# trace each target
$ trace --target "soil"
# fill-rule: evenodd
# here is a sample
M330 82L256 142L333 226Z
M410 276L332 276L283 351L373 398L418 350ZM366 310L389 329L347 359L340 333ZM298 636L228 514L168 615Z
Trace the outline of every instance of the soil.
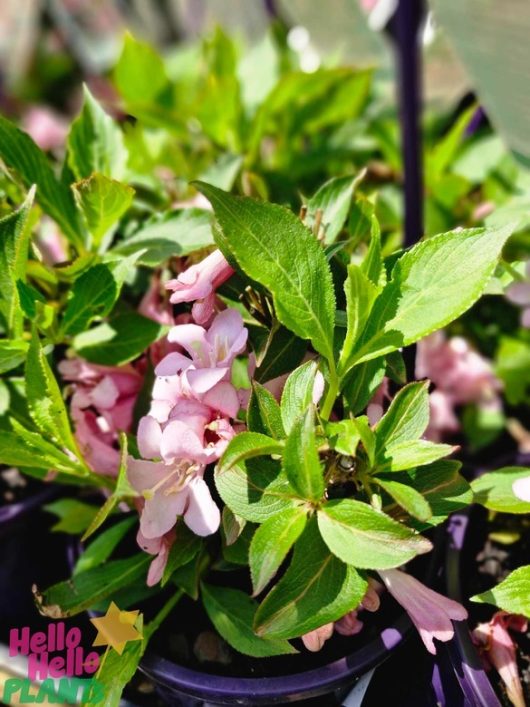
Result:
M478 507L473 512L465 542L461 567L469 567L473 569L462 577L462 596L469 597L487 590L504 579L513 570L530 562L530 517L496 514L494 518L488 521L487 511ZM517 651L518 665L526 701L530 706L530 629L525 633L511 632ZM471 602L467 604L471 617L470 626L489 621L497 609L490 605ZM502 704L511 707L512 703L507 697L501 680L495 671L490 670L488 676L494 685ZM507 539L517 538L508 544L498 540L499 535Z

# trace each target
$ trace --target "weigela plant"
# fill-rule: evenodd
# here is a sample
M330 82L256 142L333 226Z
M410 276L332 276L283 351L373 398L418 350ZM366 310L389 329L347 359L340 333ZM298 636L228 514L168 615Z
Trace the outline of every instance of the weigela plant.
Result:
M98 677L110 689L109 706L132 676L151 636L165 619L171 628L183 593L201 603L213 627L237 651L256 658L319 650L333 635L356 636L389 592L407 611L430 652L453 635L452 621L466 619L464 607L424 586L408 563L431 550L432 529L474 499L494 511L529 512L528 470L510 466L469 483L460 475L459 448L445 442L462 428L462 406L478 415L500 411L502 388L517 404L527 395L513 371L513 354L528 342L509 337L491 364L463 335L462 316L490 289L526 307L528 294L521 265L497 267L512 226L451 229L459 222L474 223L475 200L500 188L494 175L485 188L468 164L452 165L471 115L466 111L441 142L427 151L427 237L407 251L399 249L401 214L395 208L398 183L384 185L377 199L370 178L394 181L396 147L384 108L373 104L358 126L356 120L369 101L371 71L323 68L310 75L289 68L288 51L276 63L278 76L268 76L269 96L240 87L235 47L221 31L202 48L201 60L170 71L151 48L128 37L114 77L124 110L137 121L120 128L86 89L82 109L68 132L65 156L57 174L32 139L0 117L0 156L10 172L2 184L0 232L0 369L8 374L0 393L0 461L38 478L70 486L70 494L49 506L61 518L58 527L83 538L71 580L34 591L40 612L54 619L100 608L119 595L121 608L158 596L160 611L145 617L144 640L126 648L119 665L109 658ZM528 567L484 597L507 612L528 614ZM503 635L495 621L476 636ZM383 155L394 166L389 170L374 169ZM351 174L371 160L372 174ZM414 377L410 347L419 344ZM459 331L440 331L458 320ZM362 155L352 154L358 137ZM313 195L298 203L299 191Z

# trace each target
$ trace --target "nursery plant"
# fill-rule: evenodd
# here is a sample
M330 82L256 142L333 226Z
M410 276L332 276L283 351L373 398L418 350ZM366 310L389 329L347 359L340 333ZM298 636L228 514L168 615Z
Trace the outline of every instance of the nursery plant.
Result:
M432 381L414 362L413 344L426 352L441 329L464 334L484 292L497 297L522 277L519 224L507 216L486 226L457 228L434 235L432 225L442 221L449 228L471 220L478 188L468 154L467 177L452 173L455 154L470 112L433 149L428 181L431 215L426 236L410 249L401 248L392 196L399 187L392 175L377 197L374 156L392 155L392 138L381 138L386 119L371 91L371 72L329 68L307 75L292 68L292 58L280 40L260 48L278 57L277 72L261 85L243 82L235 45L221 31L189 56L165 61L148 46L128 37L114 74L121 109L131 118L119 125L86 88L82 110L72 123L59 170L27 134L0 117L0 154L5 166L0 233L1 396L0 463L62 489L62 496L47 507L60 518L57 528L70 534L77 558L70 578L33 589L40 613L52 621L106 611L112 601L121 609L141 610L134 624L143 637L104 658L96 677L105 690L105 705L115 705L140 663L153 634L182 627L192 604L199 624L217 632L234 655L244 654L249 675L265 659L288 655L291 672L303 672L305 656L340 636L358 635L389 594L406 610L430 653L453 636L453 623L467 618L466 608L423 584L409 563L432 550L434 528L474 499L491 509L513 481L528 512L527 468L504 468L469 484L461 473L461 449L433 431ZM499 607L526 616L527 568L492 591ZM455 406L477 404L477 397L456 397L442 374L435 387ZM368 139L355 148L357 125L370 120L361 113L373 100ZM489 342L481 326L469 327L478 343ZM196 643L196 628L189 624L187 639ZM480 426L466 425L471 439Z

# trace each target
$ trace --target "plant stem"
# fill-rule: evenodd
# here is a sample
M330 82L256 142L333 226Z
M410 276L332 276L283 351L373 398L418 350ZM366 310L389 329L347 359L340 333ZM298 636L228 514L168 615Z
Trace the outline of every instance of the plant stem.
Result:
M330 376L329 385L320 414L322 419L326 421L329 420L333 407L339 391L339 380L334 364L332 368L330 365Z

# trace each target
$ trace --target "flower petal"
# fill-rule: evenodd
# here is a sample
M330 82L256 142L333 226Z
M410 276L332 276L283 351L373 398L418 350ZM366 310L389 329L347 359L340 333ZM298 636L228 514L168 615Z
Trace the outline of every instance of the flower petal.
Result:
M202 399L204 403L213 409L231 418L235 418L239 410L240 404L238 395L233 385L227 381L222 381L206 392Z
M212 498L208 487L205 481L201 477L196 477L190 481L188 486L189 494L189 500L188 507L184 514L184 520L187 526L196 534L200 536L205 536L213 534L218 530L220 523L220 513L218 508Z
M160 425L154 417L147 415L140 419L139 423L137 436L138 448L143 458L150 459L161 456L160 447L162 435L162 431Z
M176 352L171 352L162 359L155 368L155 374L158 376L172 376L177 374L191 365L192 361L187 357L180 353Z
M169 342L179 344L187 351L194 361L201 361L203 366L207 364L207 354L210 349L206 339L206 332L204 328L195 324L182 324L174 327L170 330L167 337Z
M174 420L169 422L163 430L160 448L161 455L166 462L172 462L175 460L188 460L203 463L205 458L202 441L197 435L194 430L184 423L178 420Z

